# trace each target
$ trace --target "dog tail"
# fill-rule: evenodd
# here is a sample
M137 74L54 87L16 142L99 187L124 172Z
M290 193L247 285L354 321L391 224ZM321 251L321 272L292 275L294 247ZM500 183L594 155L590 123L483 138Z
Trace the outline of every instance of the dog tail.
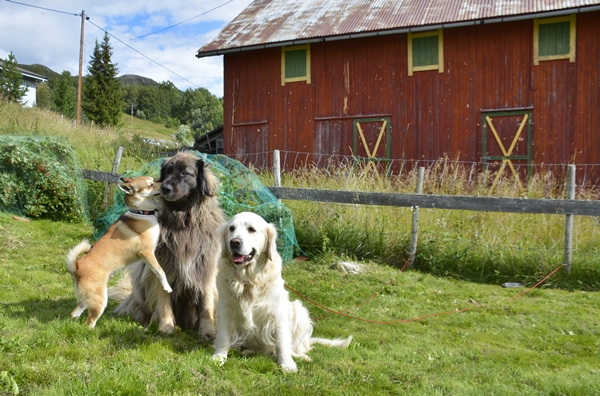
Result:
M348 348L353 338L352 335L345 339L339 338L334 339L316 338L311 338L310 341L310 345L317 344L319 344L333 347L344 348Z
M115 285L108 288L108 298L111 300L115 300L121 302L131 295L132 289L131 279L128 271L125 271L122 277Z
M73 275L75 274L77 257L83 253L87 253L91 249L91 245L87 239L85 239L74 247L67 253L66 264L67 270Z

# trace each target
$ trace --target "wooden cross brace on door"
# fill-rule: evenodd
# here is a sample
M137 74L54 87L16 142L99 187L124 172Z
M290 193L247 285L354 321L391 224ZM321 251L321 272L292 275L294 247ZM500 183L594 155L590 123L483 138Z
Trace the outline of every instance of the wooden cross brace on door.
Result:
M384 119L380 130L378 136L377 140L374 147L372 151L370 151L363 132L359 122L356 123L358 131L366 153L368 159L376 159L376 155L383 136L386 130L387 120ZM377 170L373 161L369 161L365 170L365 174L372 166L375 171Z
M508 165L516 179L521 189L523 187L518 174L512 163L511 159L506 157L510 157L527 122L528 118L528 114L525 114L508 150L504 146L501 140L499 135L494 126L492 120L490 116L486 116L486 121L490 128L503 154L502 164L492 185L492 189L494 188L504 171L506 166Z

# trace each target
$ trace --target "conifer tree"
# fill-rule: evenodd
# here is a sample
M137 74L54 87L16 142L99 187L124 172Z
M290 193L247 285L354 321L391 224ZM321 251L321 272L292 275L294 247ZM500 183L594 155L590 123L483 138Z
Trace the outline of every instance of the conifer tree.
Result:
M58 78L52 92L52 100L54 109L60 113L70 118L75 118L77 110L77 100L75 88L72 83L72 78L70 72L65 70Z
M18 69L18 64L16 59L11 51L7 59L3 60L3 64L0 70L0 97L10 102L21 102L23 98L28 91L27 87L23 85L23 78L22 74Z
M94 51L88 66L88 73L83 85L83 89L82 108L87 118L99 125L104 126L120 126L123 112L123 95L121 86L117 78L118 69L111 59L112 55L112 47L110 46L108 33L106 31L101 45L96 41Z

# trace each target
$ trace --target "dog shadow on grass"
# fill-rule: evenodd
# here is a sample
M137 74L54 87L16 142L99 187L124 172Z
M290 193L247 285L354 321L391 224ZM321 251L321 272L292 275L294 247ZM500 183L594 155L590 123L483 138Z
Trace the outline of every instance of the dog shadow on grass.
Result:
M53 327L55 333L72 340L90 339L90 336L109 340L116 348L125 349L134 349L142 345L158 343L175 352L189 352L195 350L206 350L208 354L213 352L212 344L202 341L196 331L190 330L182 331L178 329L172 334L165 334L158 332L157 325L152 323L147 329L127 317L113 316L112 311L118 304L110 301L105 311L98 321L94 329L89 329L85 324L87 310L78 318L71 318L70 314L76 304L76 298L57 298L55 299L31 299L13 303L0 303L0 316L20 322L25 322L25 326L32 328L38 327Z

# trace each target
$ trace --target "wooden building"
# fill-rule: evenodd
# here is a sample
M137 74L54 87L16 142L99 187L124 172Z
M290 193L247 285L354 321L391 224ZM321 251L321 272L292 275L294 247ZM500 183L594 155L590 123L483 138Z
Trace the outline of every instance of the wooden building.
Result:
M576 163L586 176L598 178L600 159L600 35L600 1L582 0L541 0L510 2L499 0L380 0L375 2L360 0L255 0L221 31L217 37L197 51L196 57L224 55L224 153L242 158L249 154L267 155L276 148L285 152L309 153L302 162L316 161L327 155L345 155L392 164L392 171L403 160L428 162L445 156L465 161L488 164L508 173L520 168L529 171L542 164L550 166Z
M32 107L36 105L37 84L47 82L47 78L43 76L29 71L21 68L17 67L18 71L22 74L22 82L21 86L27 88L27 91L22 99L22 103L24 107ZM0 70L2 67L4 62L0 59Z

